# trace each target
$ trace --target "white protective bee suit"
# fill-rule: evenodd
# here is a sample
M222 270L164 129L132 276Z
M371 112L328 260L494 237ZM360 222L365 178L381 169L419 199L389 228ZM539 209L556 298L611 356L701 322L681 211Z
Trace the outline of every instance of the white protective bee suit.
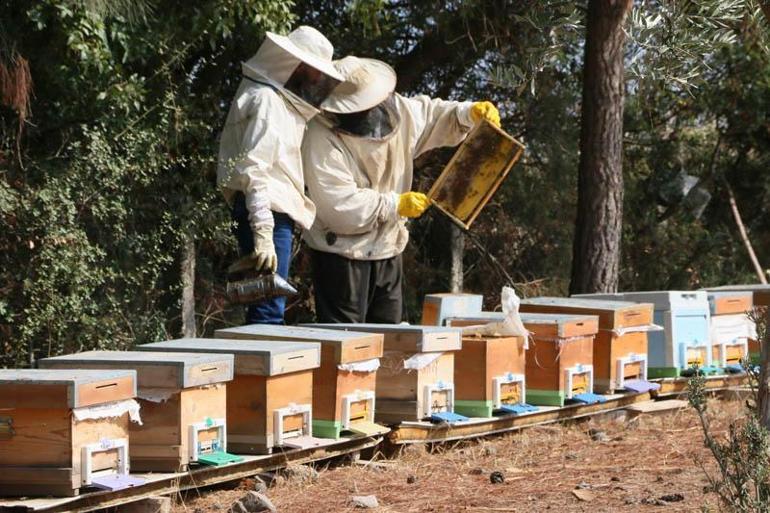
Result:
M306 194L300 148L307 122L319 113L318 109L284 86L303 62L331 80L332 87L343 80L332 64L333 46L321 33L310 27L300 27L286 37L269 33L255 55L242 65L243 78L232 102L220 140L218 167L218 184L231 207L236 225L234 230L242 253L259 255L258 262L271 262L263 267L276 269L281 276L288 278L293 223L307 229L313 224L315 207ZM283 323L284 297L263 304L250 306L247 313L247 323ZM281 226L275 226L274 217L279 217Z
M433 148L458 145L474 125L470 113L472 102L447 101L421 96L408 98L392 92L396 80L393 73L390 91L375 91L384 101L394 130L381 137L363 137L346 132L319 118L310 122L302 146L306 185L317 210L315 223L303 236L314 252L314 279L317 314L320 322L399 322L401 315L401 256L409 237L405 218L398 215L398 195L411 190L413 178L413 160ZM374 74L370 79L380 83L387 77ZM348 79L358 70L343 70ZM339 95L340 103L346 102L346 95ZM333 96L324 104L334 105ZM351 66L366 64L352 62Z

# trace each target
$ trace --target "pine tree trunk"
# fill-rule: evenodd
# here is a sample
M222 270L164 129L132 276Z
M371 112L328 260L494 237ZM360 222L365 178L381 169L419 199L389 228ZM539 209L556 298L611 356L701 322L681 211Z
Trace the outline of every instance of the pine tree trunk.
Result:
M633 4L632 0L590 0L588 5L583 86L577 214L570 288L570 293L613 292L617 290L619 272L623 209L622 143L623 136L624 62L625 35L622 27Z
M450 278L450 291L454 293L462 292L463 288L463 262L465 242L465 236L463 232L457 225L450 224L450 253L451 257Z
M195 266L196 260L194 239L189 236L186 240L182 250L181 269L182 295L181 308L182 330L182 336L187 337L196 337L195 303L194 289L195 279Z

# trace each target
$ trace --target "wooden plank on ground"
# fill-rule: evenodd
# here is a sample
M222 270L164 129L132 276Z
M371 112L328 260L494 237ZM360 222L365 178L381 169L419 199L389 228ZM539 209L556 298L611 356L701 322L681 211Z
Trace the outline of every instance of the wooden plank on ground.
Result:
M738 374L734 375L728 375L710 376L706 378L705 385L705 390L713 392L742 387L748 385L748 376L745 374ZM653 397L657 398L672 397L686 394L688 389L688 382L689 378L683 377L678 378L667 378L650 380L661 385L660 389L652 392Z
M646 392L638 394L609 395L607 402L587 405L570 405L562 408L554 407L542 407L537 411L525 414L488 418L473 418L469 421L452 424L434 424L427 422L403 422L395 426L387 438L388 443L396 445L420 443L439 443L465 439L469 439L518 430L528 427L577 419L588 416L601 414L625 408L629 405L651 400L650 394Z
M113 492L96 492L83 494L77 497L21 500L0 499L0 513L29 513L33 512L56 513L70 512L75 513L83 513L112 507L160 495L166 495L189 489L201 488L224 482L246 478L262 472L266 472L283 468L290 464L304 464L342 456L376 446L382 441L382 437L360 437L351 439L329 440L327 445L306 449L299 449L262 456L244 455L242 462L216 467L200 467L185 473L154 474L136 475L148 479L144 485Z
M688 407L688 402L684 400L674 399L656 401L654 400L642 402L628 406L625 409L635 415L659 413L682 409Z

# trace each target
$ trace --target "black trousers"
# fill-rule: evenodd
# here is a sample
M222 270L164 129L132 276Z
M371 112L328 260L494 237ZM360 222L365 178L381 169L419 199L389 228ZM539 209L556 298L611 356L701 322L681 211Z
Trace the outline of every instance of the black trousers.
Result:
M315 303L318 322L329 323L401 323L403 305L402 286L402 255L382 260L352 260L336 254L312 250L312 271L315 294Z

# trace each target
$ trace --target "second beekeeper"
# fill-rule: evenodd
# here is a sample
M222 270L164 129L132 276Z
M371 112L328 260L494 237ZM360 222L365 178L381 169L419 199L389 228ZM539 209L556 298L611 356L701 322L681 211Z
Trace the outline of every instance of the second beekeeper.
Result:
M286 36L269 33L255 55L242 65L243 78L232 102L220 141L218 169L218 182L231 206L235 232L243 258L241 263L263 272L276 272L284 278L288 276L295 222L306 229L312 225L316 209L305 193L300 147L307 122L319 113L320 104L343 79L332 63L333 46L321 33L311 27L301 26ZM284 319L285 297L278 298L248 306L246 322L280 324Z

